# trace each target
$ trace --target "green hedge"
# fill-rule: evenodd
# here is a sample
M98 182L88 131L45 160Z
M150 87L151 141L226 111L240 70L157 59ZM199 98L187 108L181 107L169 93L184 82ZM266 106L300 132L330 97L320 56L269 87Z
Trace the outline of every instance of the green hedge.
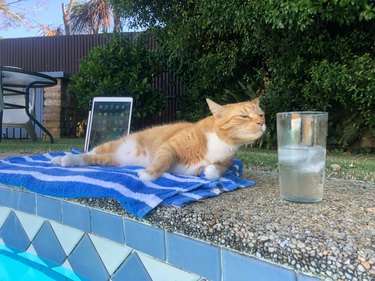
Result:
M92 97L99 96L129 96L134 98L136 106L133 107L133 117L143 119L151 118L152 115L160 113L164 107L164 101L161 93L151 89L151 81L152 77L158 75L159 66L156 53L149 49L149 45L142 36L131 40L130 38L114 35L108 44L92 49L87 57L80 62L79 72L73 76L69 85L69 90L75 97L78 105L82 108L88 108L89 101Z
M181 119L198 120L209 113L204 99L208 97L220 103L234 102L259 96L266 114L269 130L261 145L274 148L276 139L275 120L276 112L299 110L324 110L329 112L330 122L328 141L330 146L350 147L365 135L375 136L374 103L374 89L375 3L369 0L253 0L169 0L165 1L143 0L110 0L116 12L137 25L148 28L158 40L158 54L176 69L184 81L186 90L182 99ZM87 96L106 93L115 94L132 93L142 102L142 110L138 115L149 113L157 109L160 100L149 95L149 78L153 68L149 58L136 48L127 49L128 44L117 43L103 49L99 49L93 52L87 62L82 63L80 73L73 80L72 90L76 91L81 102L86 103Z
M367 132L375 137L374 104L374 41L375 37L374 10L374 2L367 0L263 0L231 0L171 0L159 2L152 0L111 0L117 11L126 17L134 19L133 24L149 27L159 39L160 49L171 64L178 67L179 73L185 82L187 90L183 98L182 118L195 120L208 114L204 98L209 97L221 103L232 102L261 95L263 106L266 112L269 131L262 145L275 146L275 112L298 110L328 110L330 117L330 123L328 143L332 146L348 147L352 145Z

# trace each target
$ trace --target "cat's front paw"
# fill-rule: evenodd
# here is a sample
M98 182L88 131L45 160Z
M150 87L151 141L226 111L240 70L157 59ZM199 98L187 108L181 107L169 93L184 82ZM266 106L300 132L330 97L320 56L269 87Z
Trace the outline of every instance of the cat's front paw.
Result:
M216 165L209 164L205 169L204 174L207 179L212 180L219 179L221 177L221 173L220 172L215 166Z
M61 163L63 156L59 156L55 157L51 159L51 163L55 165L61 165Z
M138 174L139 178L143 181L152 181L156 179L158 177L150 174L145 170L142 170L138 172Z

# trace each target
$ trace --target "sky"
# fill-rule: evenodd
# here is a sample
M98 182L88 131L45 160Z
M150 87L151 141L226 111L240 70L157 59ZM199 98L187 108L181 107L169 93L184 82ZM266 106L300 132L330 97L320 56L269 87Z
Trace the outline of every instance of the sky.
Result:
M31 26L38 26L33 20L34 20L45 25L51 25L56 26L63 25L63 21L61 3L69 4L69 0L22 0L17 4L12 6L12 10L24 14L29 20ZM32 28L33 27L20 26L16 28L11 28L5 29L0 26L0 37L7 38L13 38L28 37L41 36L37 34L40 31L40 27ZM5 0L5 3L16 2L13 0Z

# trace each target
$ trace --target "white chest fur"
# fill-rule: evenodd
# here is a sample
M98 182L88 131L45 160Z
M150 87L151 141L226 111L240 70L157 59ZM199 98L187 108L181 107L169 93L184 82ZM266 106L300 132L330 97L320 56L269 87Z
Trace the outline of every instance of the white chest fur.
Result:
M197 175L199 171L201 171L202 167L206 167L216 162L226 160L230 157L232 157L239 147L240 146L236 146L230 145L221 140L215 133L206 133L207 143L207 151L204 159L198 163L194 165L187 166L181 165L176 165L172 170L173 172L178 174Z
M206 133L207 143L207 152L205 158L207 160L211 163L214 163L218 161L222 161L232 157L239 147L239 145L232 145L228 144L219 138L216 133Z

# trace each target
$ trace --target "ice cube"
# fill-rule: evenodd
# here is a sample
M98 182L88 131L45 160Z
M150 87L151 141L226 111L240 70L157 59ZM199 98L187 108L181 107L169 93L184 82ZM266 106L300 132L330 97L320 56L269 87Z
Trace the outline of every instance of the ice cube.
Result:
M284 164L291 165L295 165L305 161L308 159L308 150L303 146L290 146L286 147L280 148L278 150L278 159L279 163Z
M325 167L325 161L321 161L321 162L311 164L308 162L301 168L301 172L306 173L321 173L322 171Z
M322 169L324 169L325 165L325 157L326 149L323 147L319 146L315 146L310 148L309 147L307 160L306 162L303 166L302 171L308 173L321 173Z

